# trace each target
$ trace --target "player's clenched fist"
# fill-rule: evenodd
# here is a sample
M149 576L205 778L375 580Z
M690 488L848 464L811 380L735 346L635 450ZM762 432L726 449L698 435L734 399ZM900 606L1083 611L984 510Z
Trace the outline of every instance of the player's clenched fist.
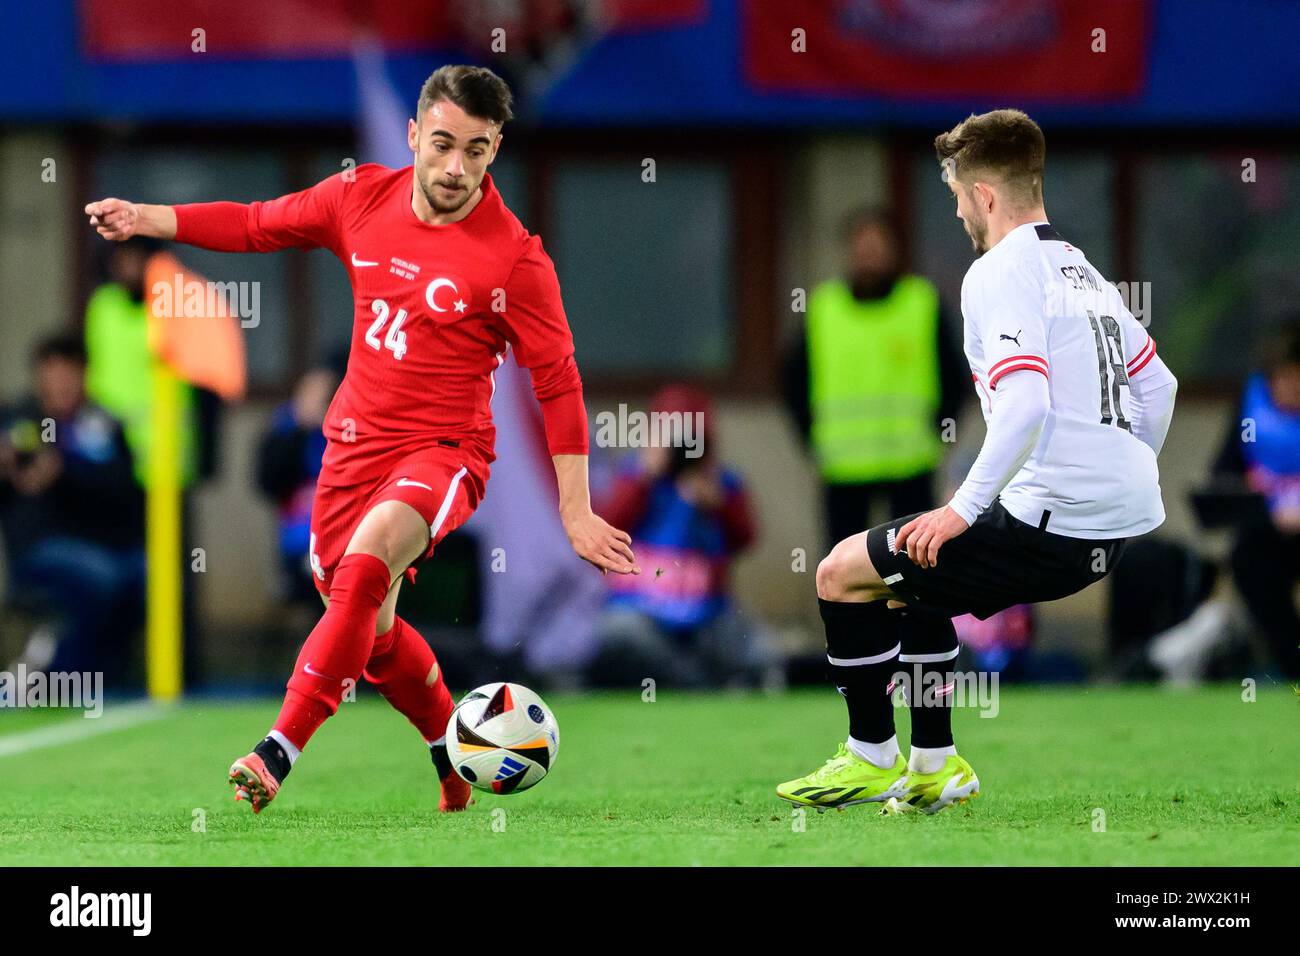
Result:
M630 536L625 532L614 528L593 512L588 511L580 515L565 518L564 525L572 547L579 556L604 572L611 571L624 574L639 574L640 570L630 546Z
M84 210L91 224L103 238L112 241L122 241L138 236L170 240L176 236L176 216L171 206L138 204L115 198L109 198L87 204Z

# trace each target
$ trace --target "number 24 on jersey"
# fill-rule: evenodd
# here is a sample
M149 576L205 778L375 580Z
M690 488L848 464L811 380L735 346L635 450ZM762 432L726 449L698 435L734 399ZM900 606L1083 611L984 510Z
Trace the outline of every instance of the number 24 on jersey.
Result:
M407 339L402 327L409 313L404 309L399 309L394 316L381 345L380 334L388 322L390 311L389 305L383 299L375 299L371 307L376 317L364 336L366 343L377 351L385 348L392 352L394 359L400 361L407 352Z

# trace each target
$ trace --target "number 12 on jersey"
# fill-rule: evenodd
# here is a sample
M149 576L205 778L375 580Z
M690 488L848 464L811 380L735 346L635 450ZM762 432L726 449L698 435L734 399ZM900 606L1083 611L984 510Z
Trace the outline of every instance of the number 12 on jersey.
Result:
M389 318L389 305L383 300L377 299L372 302L371 308L377 317L366 332L365 342L377 351L386 348L392 352L395 360L401 360L407 351L406 334L401 328L408 315L405 309L399 309L395 314L381 345L379 336Z

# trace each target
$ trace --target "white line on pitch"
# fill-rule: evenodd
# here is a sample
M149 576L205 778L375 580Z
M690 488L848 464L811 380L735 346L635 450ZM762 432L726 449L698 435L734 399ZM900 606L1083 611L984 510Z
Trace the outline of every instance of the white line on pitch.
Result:
M146 701L124 705L114 708L106 707L104 715L96 719L70 718L50 726L9 735L0 735L0 758L11 756L82 740L156 720L169 713L169 708Z

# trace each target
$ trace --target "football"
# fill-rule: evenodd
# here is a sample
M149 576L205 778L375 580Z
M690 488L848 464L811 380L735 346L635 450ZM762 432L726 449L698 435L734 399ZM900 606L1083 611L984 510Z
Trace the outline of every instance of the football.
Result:
M456 772L474 788L498 794L510 794L529 789L541 781L554 765L559 745L558 727L552 712L535 692L519 684L499 682L481 686L467 694L453 710L446 732L447 753Z

